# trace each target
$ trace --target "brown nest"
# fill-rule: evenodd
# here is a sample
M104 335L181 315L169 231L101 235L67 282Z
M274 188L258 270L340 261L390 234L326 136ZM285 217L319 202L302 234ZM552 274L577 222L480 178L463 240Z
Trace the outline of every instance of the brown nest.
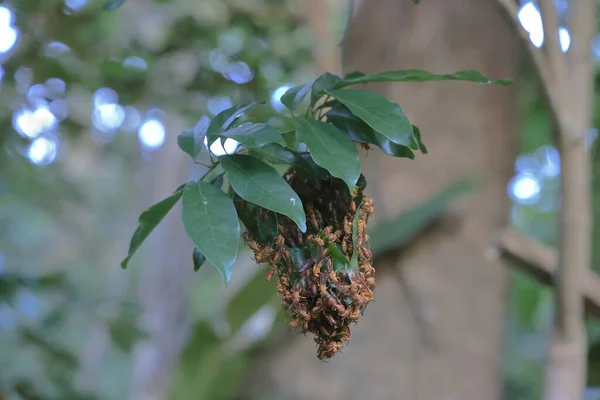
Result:
M374 211L373 200L363 193L364 186L357 185L351 197L344 182L332 177L320 180L299 178L290 170L283 176L301 198L307 218L307 231L303 234L290 219L277 215L272 225L277 227L275 234L268 239L258 237L248 232L243 232L243 238L253 251L255 262L269 264L267 281L275 275L278 281L277 288L281 297L283 309L291 315L290 327L314 334L318 348L317 355L320 360L333 357L350 338L350 323L356 323L373 297L375 283L371 252L368 248L369 237L366 233L368 218ZM259 220L256 226L260 230L262 224L268 225L268 211L254 205ZM242 200L243 209L248 205Z

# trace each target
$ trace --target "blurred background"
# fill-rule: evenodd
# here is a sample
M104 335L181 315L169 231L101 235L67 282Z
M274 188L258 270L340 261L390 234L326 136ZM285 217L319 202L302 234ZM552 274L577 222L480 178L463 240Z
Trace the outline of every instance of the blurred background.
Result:
M495 234L506 224L549 245L555 245L561 158L552 143L550 120L539 82L516 36L492 0L427 0L416 6L409 0L129 0L115 12L104 11L102 0L0 0L0 399L239 399L473 399L540 399L547 339L552 317L552 290L492 256ZM316 359L313 339L289 330L275 291L244 249L234 268L231 286L224 288L220 274L208 265L193 273L191 242L184 233L177 208L151 236L126 271L119 268L139 213L203 171L176 146L176 135L238 102L267 99L271 107L269 121L283 129L291 121L279 99L286 89L324 73L419 68L440 74L475 68L493 79L514 77L514 87L502 88L462 83L391 84L370 87L399 102L420 130L430 153L415 160L389 159L376 149L361 153L377 211L372 232L379 281L376 300L355 328L349 346L327 364ZM589 400L600 396L600 323L589 320ZM536 47L544 42L539 10L534 2L523 1L518 16ZM588 143L594 162L595 244L600 240L600 157L596 150L597 130L590 130ZM229 139L223 147L217 142L210 149L215 154L231 151L238 145ZM561 29L561 46L566 52L571 44L567 28ZM600 247L595 246L593 268L600 268ZM555 2L562 16L568 9L568 0ZM592 46L600 62L600 35ZM386 246L378 246L377 237L388 238ZM475 187L460 182L476 179Z

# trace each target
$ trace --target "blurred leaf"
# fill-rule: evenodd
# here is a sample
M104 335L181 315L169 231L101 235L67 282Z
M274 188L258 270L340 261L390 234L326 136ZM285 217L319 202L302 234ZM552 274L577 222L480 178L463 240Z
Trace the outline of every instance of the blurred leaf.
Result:
M34 345L53 361L54 367L62 366L71 369L77 368L78 364L79 364L77 358L70 352L60 347L44 337L43 333L34 330L30 328L21 328L20 333L21 339L26 342Z
M452 183L416 207L395 217L377 223L370 233L370 249L374 256L380 255L385 252L400 248L422 231L425 227L438 218L450 207L451 203L459 197L473 191L475 187L474 183L469 180L459 180Z
M587 359L588 361L588 365L587 386L600 386L600 342L590 343Z
M306 144L316 164L327 170L334 176L343 180L349 188L349 192L352 194L361 172L361 166L357 150L352 140L336 127L330 124L321 121L311 120L300 120L297 129L297 136L298 140Z
M121 268L126 268L130 260L133 255L144 241L154 229L164 218L167 214L182 196L184 188L180 187L169 197L152 206L142 213L138 219L139 224L131 239L128 255L121 263Z
M226 287L231 277L232 267L237 255L240 233L240 229L236 211L231 199L219 189L209 183L199 181L186 185L183 193L183 205L182 218L187 234L206 258L223 276Z
M340 88L352 85L381 82L416 82L439 81L468 81L478 83L499 85L500 86L507 86L512 84L512 79L508 78L492 81L477 71L471 70L464 70L449 74L435 74L425 71L417 69L411 69L409 70L401 70L389 71L375 74L365 75L360 73L356 73L350 76L346 76L343 81L339 82L335 87Z
M417 126L413 125L413 133L417 143L420 151L424 154L425 154L429 153L425 145L423 144L421 136L420 130Z
M208 141L209 145L212 144L217 137L216 135L223 132L229 128L238 117L239 117L247 110L251 107L257 104L256 102L249 102L251 103L239 104L234 106L221 112L214 117L210 123L207 129L206 133L208 137Z
M354 116L348 108L337 101L331 105L334 107L328 111L325 115L328 121L343 131L348 133L351 139L357 142L377 145L386 154L396 157L400 157L414 159L414 153L408 147L394 143L384 136L374 130L368 125L358 118Z
M294 151L275 143L272 143L264 146L257 150L252 150L252 154L256 154L273 164L286 164L294 167L299 176L313 178L321 178L326 175L326 171L317 166L312 159L308 160L304 158L298 153Z
M197 247L195 247L193 253L193 259L194 271L196 272L199 270L206 260L206 258L202 253Z
M264 305L270 302L273 297L277 296L276 283L276 278L267 283L264 273L260 269L252 278L235 296L228 304L226 314L227 320L231 328L232 334L235 334L250 317Z
M361 90L330 90L326 92L333 96L340 102L349 108L354 115L362 120L376 131L389 139L394 143L418 150L418 146L414 139L412 126L400 106L387 100L384 96L374 92Z
M169 394L171 399L184 400L195 400L199 398L215 400L228 400L233 398L233 394L238 390L240 381L248 365L248 360L242 355L228 356L223 347L222 343L215 334L209 323L204 320L196 324L192 331L192 336L182 352L180 364L172 379Z
M181 354L181 363L184 367L192 367L198 364L198 360L204 356L212 346L219 343L219 339L215 334L211 324L206 321L198 321L192 329L191 337L186 344L184 350Z
M112 11L116 10L122 6L124 4L126 0L110 0L104 4L103 9L106 11Z
M301 200L298 196L276 170L271 166L256 158L246 155L230 155L220 157L222 167L227 172L229 181L233 189L244 199L272 211L288 216L298 225L302 232L306 232L306 218Z
M270 125L265 123L252 123L248 122L234 128L226 131L218 135L219 137L230 138L235 140L242 144L243 146L253 148L258 148L270 143L276 143L285 146L285 142L282 137L279 131Z
M336 84L337 84L343 80L340 77L328 72L323 74L316 79L312 85L311 98L311 104L313 104L323 95L324 91L334 88Z
M209 122L208 118L201 118L194 128L182 132L177 138L177 142L180 149L192 157L195 162L197 157L205 146L204 141L207 131Z
M309 83L293 87L289 89L282 95L280 100L289 110L294 111L298 105L302 102L310 90L312 86L312 82Z
M114 344L125 353L130 353L138 340L144 339L148 339L149 335L143 330L139 328L135 322L135 320L127 316L121 316L109 323L109 333Z

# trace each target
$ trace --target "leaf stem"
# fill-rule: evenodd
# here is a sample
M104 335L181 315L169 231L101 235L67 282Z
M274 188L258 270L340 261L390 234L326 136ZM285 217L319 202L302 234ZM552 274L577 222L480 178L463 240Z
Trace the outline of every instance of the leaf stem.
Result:
M205 178L219 165L219 162L217 162L212 165L211 165L204 175L203 175L198 179L202 181Z

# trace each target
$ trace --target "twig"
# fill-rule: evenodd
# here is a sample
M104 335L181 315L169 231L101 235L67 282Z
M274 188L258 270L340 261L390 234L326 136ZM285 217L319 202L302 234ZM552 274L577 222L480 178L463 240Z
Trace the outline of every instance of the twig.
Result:
M507 230L501 234L497 245L502 257L515 262L514 266L533 277L541 283L548 285L553 285L554 277L556 273L559 258L557 250L512 230ZM580 284L585 301L585 309L587 314L595 317L600 318L600 278L597 274L590 270L582 279Z

